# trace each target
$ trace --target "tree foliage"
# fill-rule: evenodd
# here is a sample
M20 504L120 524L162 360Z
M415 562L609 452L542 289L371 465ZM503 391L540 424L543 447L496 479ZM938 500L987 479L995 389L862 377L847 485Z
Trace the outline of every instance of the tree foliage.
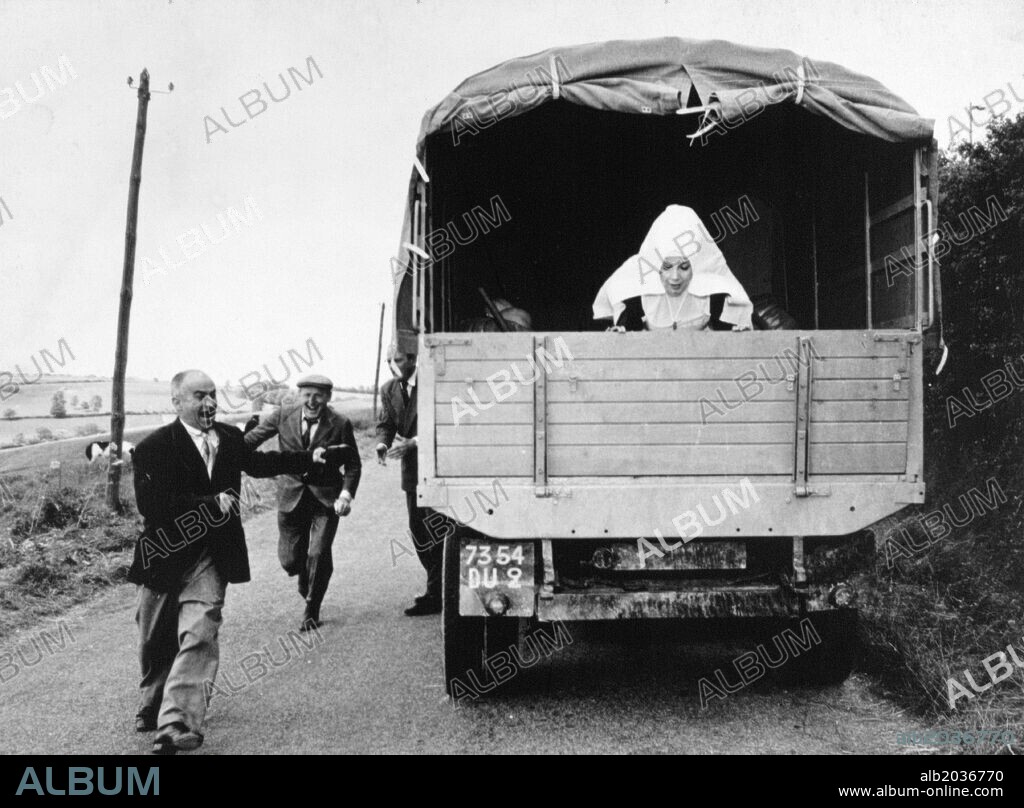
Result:
M1024 273L1020 270L1024 251L1024 114L1014 119L1004 119L991 124L987 141L959 146L955 151L940 156L940 218L959 233L965 233L964 221L972 207L985 212L994 198L1010 218L974 236L963 245L950 244L950 254L942 261L942 277L946 340L972 361L983 358L993 364L1000 364L1024 352Z
M937 484L939 500L994 474L1006 488L1020 475L1021 429L1024 424L1024 388L1012 381L1011 370L1024 380L1024 139L1024 113L1015 119L1005 118L990 125L987 139L940 154L940 224L959 235L948 242L950 252L941 261L943 332L950 356L941 376L930 376L926 400L928 479ZM1014 391L1001 398L985 388L986 377L992 383L1000 373L1007 374ZM973 212L987 214L995 200L1005 219L980 228Z
M58 391L53 394L50 411L51 416L55 418L62 418L66 417L66 405L63 391Z

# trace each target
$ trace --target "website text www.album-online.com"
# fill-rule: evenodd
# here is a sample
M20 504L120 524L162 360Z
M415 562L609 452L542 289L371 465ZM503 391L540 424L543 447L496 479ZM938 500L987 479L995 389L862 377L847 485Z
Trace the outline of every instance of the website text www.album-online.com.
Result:
M956 796L981 797L1003 797L1003 790L1002 786L993 786L967 785L967 783L1002 782L1004 773L999 770L952 770L942 771L932 770L921 773L921 780L930 784L926 786L895 786L891 785L864 787L838 787L838 796L883 797L935 796L942 797Z

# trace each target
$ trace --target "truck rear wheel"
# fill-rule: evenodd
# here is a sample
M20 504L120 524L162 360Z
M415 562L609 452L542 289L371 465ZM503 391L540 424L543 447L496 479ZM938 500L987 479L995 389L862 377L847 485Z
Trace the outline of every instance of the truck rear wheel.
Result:
M444 653L444 677L446 692L450 695L460 695L452 692L453 681L457 678L465 687L470 670L478 683L484 677L483 664L485 645L485 618L459 616L460 563L460 538L457 532L445 540L443 553L442 596L442 630Z

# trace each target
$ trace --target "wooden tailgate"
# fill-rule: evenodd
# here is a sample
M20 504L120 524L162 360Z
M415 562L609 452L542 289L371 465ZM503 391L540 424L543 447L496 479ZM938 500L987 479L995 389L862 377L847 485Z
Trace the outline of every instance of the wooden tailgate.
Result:
M806 332L736 332L443 334L426 336L426 372L433 374L434 470L437 478L482 477L531 478L539 483L550 477L715 477L774 476L792 479L844 475L903 475L906 467L913 371L906 338L848 331Z

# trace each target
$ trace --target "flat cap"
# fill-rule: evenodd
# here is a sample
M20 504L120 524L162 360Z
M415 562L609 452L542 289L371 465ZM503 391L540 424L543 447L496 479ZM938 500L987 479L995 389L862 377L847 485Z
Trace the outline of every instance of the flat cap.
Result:
M328 377L318 374L311 374L299 379L297 383L297 388L310 387L321 388L329 391L333 390L333 383Z

